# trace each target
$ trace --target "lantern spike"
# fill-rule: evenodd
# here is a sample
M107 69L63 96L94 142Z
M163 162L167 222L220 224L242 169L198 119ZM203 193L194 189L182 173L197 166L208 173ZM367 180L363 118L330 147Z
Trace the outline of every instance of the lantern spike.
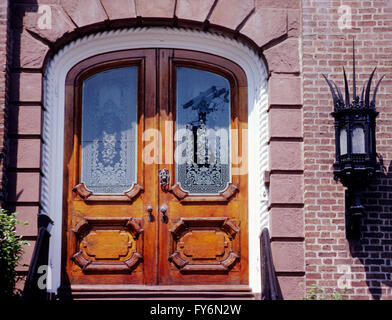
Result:
M344 100L340 89L334 81L332 81L336 89L339 99L340 103L343 104Z
M367 82L365 82L362 88L361 99L360 101L361 107L363 106L364 96L365 89Z
M336 95L335 91L331 83L323 73L322 75L328 84L329 87L332 94L334 106L336 107L338 104L338 99Z
M375 67L371 74L368 81L365 94L365 107L369 108L370 104L369 105L370 97L370 91L372 79L376 70L376 68Z
M345 86L345 102L346 108L349 108L350 106L350 101L349 90L345 68L343 67L344 80Z
M371 106L374 110L375 109L375 105L377 92L380 84L384 77L385 77L385 73L379 80L375 88L372 101L371 102Z
M356 80L355 63L355 50L354 37L353 40L353 102L355 102L357 101L356 92Z

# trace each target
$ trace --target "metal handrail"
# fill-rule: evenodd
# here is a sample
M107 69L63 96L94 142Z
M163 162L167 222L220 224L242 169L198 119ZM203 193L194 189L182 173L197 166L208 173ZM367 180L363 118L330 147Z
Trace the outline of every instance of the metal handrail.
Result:
M41 265L48 265L49 242L50 234L48 230L48 226L53 223L47 215L38 214L38 234L30 264L23 292L23 299L30 300L47 300L47 291L39 287L38 282L40 274L38 274L38 270Z
M267 228L264 228L261 234L260 239L261 253L260 251L261 265L261 286L262 290L261 295L261 300L283 300L283 298L277 278L273 262L270 240L269 232Z

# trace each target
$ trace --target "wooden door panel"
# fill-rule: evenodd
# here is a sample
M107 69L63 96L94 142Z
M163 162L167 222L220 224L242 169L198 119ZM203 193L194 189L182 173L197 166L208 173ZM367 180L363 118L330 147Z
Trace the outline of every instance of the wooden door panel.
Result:
M215 285L248 285L248 198L246 144L247 114L247 87L245 73L235 64L225 59L203 53L169 49L147 49L143 50L129 50L105 54L86 59L74 67L67 76L66 86L64 182L63 263L62 281L64 286L73 285L97 285L116 284L156 286L195 285ZM138 66L137 131L137 166L136 181L131 189L119 194L103 194L92 192L81 179L81 113L83 80L100 72L126 66ZM203 70L223 76L230 83L230 127L234 133L230 133L231 159L241 159L240 163L231 160L231 178L226 188L215 194L194 194L182 189L177 182L175 154L176 146L176 68L180 66ZM161 186L158 172L167 169L170 175L166 186ZM151 207L151 217L146 207Z
M247 284L248 279L247 222L247 174L232 175L231 180L226 189L215 195L194 195L182 189L178 184L176 178L176 171L175 152L172 151L170 160L161 165L160 169L168 169L170 176L168 188L161 188L159 194L159 207L166 206L167 223L162 223L159 232L160 259L159 270L159 283L163 285L190 285L203 284L207 286L220 285ZM161 78L160 95L166 99L160 100L161 112L161 131L166 140L164 146L170 145L175 150L177 146L174 133L178 130L176 122L176 66L189 67L216 73L227 78L230 82L231 96L231 117L230 126L239 133L239 138L232 140L232 153L242 149L241 143L242 139L241 130L247 128L247 102L246 90L239 90L246 87L246 78L243 72L234 64L226 60L211 55L180 50L161 50L160 70L169 70L168 77ZM246 153L243 157L246 162ZM170 97L169 102L165 97Z
M238 242L240 228L238 227L239 222L235 222L225 217L221 218L201 218L193 217L191 218L182 218L174 225L170 231L171 235L170 254L169 260L173 262L178 267L181 272L228 272L240 257L239 253L240 249Z
M65 196L64 201L64 265L62 277L63 285L96 284L156 284L156 224L147 223L147 205L157 206L156 190L145 186L146 180L156 185L156 176L152 173L158 170L155 163L146 164L142 158L144 146L143 134L147 129L156 128L157 119L155 97L156 83L155 74L155 50L130 50L100 55L83 61L72 69L67 76L66 91L66 113L64 183ZM83 80L103 71L128 66L138 66L137 117L137 166L136 181L130 190L121 194L95 194L86 188L81 179L81 122L82 90Z
M78 240L77 247L80 250L72 256L72 260L81 267L84 273L117 272L130 272L143 258L143 241L142 236L143 230L141 227L141 219L113 217L107 218L98 217L96 218L85 218L72 230L75 234Z

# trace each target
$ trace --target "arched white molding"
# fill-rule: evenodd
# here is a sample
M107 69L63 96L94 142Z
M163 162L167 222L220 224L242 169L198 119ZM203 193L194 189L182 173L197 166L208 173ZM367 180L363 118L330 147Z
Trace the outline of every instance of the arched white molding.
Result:
M99 54L119 50L145 48L173 48L195 50L212 54L226 58L238 64L245 71L248 82L248 129L249 207L249 282L253 292L260 292L260 250L259 237L262 227L268 226L267 191L264 186L263 173L268 167L268 132L267 109L268 105L267 88L267 74L265 66L258 55L248 47L236 41L220 35L187 29L159 28L135 28L103 32L81 38L72 42L59 51L49 63L44 76L44 103L45 109L43 130L42 169L43 173L41 189L41 213L48 215L54 222L51 232L49 255L49 261L51 276L48 280L48 290L55 293L60 285L61 263L63 177L65 79L68 72L74 65L87 58Z

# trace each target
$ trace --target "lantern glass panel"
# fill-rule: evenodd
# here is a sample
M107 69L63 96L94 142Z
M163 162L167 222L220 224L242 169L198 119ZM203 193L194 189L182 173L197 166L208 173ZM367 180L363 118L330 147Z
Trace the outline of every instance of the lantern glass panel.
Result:
M362 126L358 125L357 125L353 127L352 136L352 153L358 154L362 154L365 153L365 141L364 130Z
M347 154L347 132L346 128L342 128L340 131L340 155L344 155Z

